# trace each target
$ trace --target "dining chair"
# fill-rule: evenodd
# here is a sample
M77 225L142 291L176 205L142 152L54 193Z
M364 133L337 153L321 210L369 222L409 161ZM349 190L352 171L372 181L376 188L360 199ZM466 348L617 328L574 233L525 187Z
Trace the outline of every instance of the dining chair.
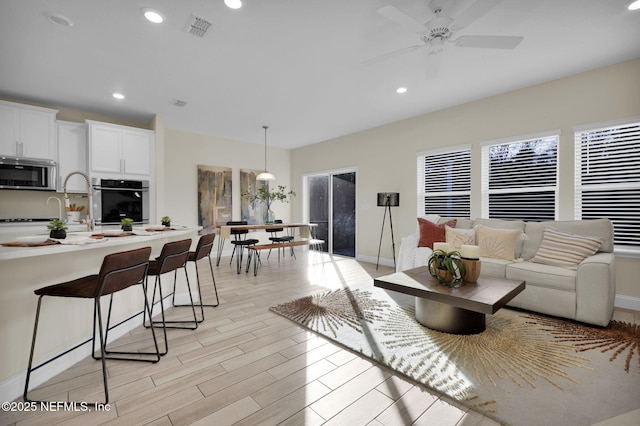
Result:
M237 273L240 274L242 264L243 254L244 248L256 244L260 241L257 239L252 239L246 238L249 231L245 229L246 230L235 229L231 229L231 234L234 238L231 242L234 246L230 261L230 265L238 247L238 256L236 257L237 265ZM247 225L247 221L230 221L225 224L233 226L236 225Z
M278 236L278 233L284 231L284 228L272 228L267 230L270 235L269 240L273 243L284 243L289 242L294 240L294 236L288 235ZM285 247L276 249L278 250L278 261L280 261L280 250L281 248L284 256ZM274 224L281 224L284 222L280 219L274 220ZM292 245L290 248L291 254L295 259L294 249ZM269 259L271 252L270 248L268 254L267 259Z

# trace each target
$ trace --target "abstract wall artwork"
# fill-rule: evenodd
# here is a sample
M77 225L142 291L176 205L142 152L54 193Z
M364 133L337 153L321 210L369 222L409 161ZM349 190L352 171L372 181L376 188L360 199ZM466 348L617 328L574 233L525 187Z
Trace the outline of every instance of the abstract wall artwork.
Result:
M267 206L263 203L250 203L245 197L241 197L241 220L245 221L249 224L259 224L263 223L263 216ZM258 188L269 184L265 181L257 181L256 176L262 171L246 170L240 169L240 194L255 194Z
M209 233L214 231L217 226L223 225L228 221L232 220L232 169L225 167L198 165L198 224L203 227L203 233Z

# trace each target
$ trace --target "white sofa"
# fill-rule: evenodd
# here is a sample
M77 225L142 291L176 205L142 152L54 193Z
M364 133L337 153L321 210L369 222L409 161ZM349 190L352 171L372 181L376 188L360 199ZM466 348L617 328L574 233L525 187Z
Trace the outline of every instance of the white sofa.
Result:
M517 229L523 232L522 237L515 244L514 260L509 260L481 257L481 275L525 280L526 289L507 305L537 312L571 319L600 326L607 326L612 317L615 295L615 264L612 222L607 219L568 221L531 222L488 219L457 219L456 228L481 230L477 225L497 229ZM587 236L599 237L603 241L596 253L586 258L573 269L545 264L530 262L537 252L543 238L544 230L548 227L566 233ZM400 271L426 265L432 249L425 247L418 247L420 233L418 228L417 232L402 239L396 269ZM452 218L431 218L434 223L443 224Z

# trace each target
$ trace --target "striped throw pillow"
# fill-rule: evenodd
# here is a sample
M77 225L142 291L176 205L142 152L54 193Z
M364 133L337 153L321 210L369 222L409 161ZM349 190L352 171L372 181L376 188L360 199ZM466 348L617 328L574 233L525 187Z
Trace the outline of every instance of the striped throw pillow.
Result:
M550 227L544 229L543 238L536 254L531 260L532 262L562 267L574 270L576 270L578 264L588 257L596 253L604 240L598 237L578 235L562 232Z

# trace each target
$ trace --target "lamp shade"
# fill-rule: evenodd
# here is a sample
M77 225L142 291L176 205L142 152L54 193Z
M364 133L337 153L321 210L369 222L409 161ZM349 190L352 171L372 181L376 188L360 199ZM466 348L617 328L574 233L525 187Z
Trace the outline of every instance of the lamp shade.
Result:
M272 174L266 171L261 173L256 176L256 180L265 181L275 180L275 176Z
M395 192L384 192L377 194L377 206L388 206L395 207L399 206L399 193Z

